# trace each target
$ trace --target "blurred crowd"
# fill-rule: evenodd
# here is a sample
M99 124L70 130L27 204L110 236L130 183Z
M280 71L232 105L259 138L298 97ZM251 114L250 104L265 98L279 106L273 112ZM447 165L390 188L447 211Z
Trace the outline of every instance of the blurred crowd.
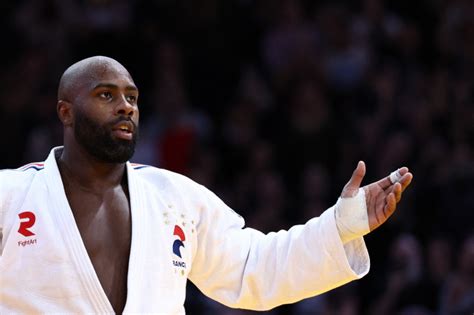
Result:
M134 161L169 169L186 175L214 191L228 204L245 218L247 225L266 232L284 229L318 215L334 203L359 160L365 160L367 167L366 183L385 176L398 167L408 165L415 177L396 213L386 225L366 237L373 269L365 278L317 297L269 311L264 314L354 315L358 314L411 315L462 315L474 312L474 0L395 1L237 0L20 0L1 4L4 14L1 84L0 122L2 126L0 168L16 168L28 162L44 160L51 147L62 144L62 128L57 118L55 105L58 81L65 68L80 59L94 55L106 55L116 59L128 68L140 90L141 135ZM188 314L254 314L246 311L229 309L206 298L190 283L186 306Z

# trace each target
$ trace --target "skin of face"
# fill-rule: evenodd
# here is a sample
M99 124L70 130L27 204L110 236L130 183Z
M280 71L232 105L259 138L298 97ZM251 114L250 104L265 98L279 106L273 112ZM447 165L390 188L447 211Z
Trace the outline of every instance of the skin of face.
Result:
M138 90L127 70L120 64L112 59L104 57L93 57L79 62L69 68L61 79L59 96L61 102L67 102L70 108L70 119L64 124L66 133L65 141L66 145L73 140L83 148L91 156L102 162L111 163L124 163L133 156L138 136L139 115L138 104Z

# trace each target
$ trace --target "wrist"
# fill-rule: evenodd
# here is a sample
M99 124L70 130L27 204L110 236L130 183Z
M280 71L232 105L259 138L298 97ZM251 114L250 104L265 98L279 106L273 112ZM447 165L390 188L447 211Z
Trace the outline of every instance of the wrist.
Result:
M335 206L335 216L337 228L343 244L345 244L357 238L364 236L370 232L369 222L366 203L365 192L363 188L359 188L358 192L354 197L344 198L339 198Z

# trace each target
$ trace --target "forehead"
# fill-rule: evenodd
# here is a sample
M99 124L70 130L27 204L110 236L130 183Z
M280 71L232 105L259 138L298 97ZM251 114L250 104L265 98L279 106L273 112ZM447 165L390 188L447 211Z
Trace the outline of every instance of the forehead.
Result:
M119 64L104 63L104 64L93 65L83 73L82 80L83 85L82 87L88 90L92 90L98 85L106 83L116 85L119 87L135 87L134 81L128 71L124 67Z

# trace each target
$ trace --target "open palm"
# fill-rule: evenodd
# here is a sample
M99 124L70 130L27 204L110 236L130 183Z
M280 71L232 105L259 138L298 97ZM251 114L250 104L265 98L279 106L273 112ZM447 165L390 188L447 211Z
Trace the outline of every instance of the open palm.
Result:
M365 192L370 231L372 231L381 225L393 214L396 209L396 205L400 201L402 194L408 185L411 183L413 176L409 171L407 167L398 168L398 178L393 184L389 176L377 181L362 187ZM353 173L351 178L344 188L341 194L341 198L346 198L356 196L366 172L365 162L360 161Z

